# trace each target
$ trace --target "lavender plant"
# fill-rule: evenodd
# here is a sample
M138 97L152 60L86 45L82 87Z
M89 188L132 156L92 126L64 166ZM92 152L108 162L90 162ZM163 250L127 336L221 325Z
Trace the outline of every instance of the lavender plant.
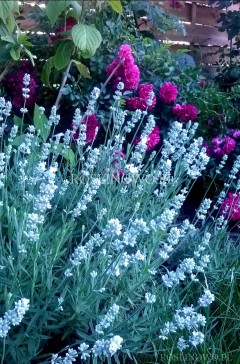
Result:
M148 354L156 357L163 352L179 351L179 353L210 345L209 334L214 323L211 319L211 305L217 302L218 290L213 281L217 270L214 260L216 244L225 246L229 240L224 215L217 215L215 220L211 218L212 211L219 211L219 202L211 208L210 201L205 200L200 207L193 222L181 219L180 211L193 182L205 170L208 160L201 138L194 139L197 124L174 122L160 153L154 153L145 161L148 137L155 125L154 118L146 112L135 111L129 121L121 108L121 84L115 95L109 121L105 119L105 125L113 123L110 138L97 148L86 141L86 124L82 121L95 111L100 90L94 89L85 115L76 109L73 128L62 135L55 135L55 127L60 120L54 107L49 118L44 115L44 108L35 107L34 127L13 126L8 136L4 134L10 112L10 104L1 98L2 123L0 165L0 250L0 285L1 301L0 338L3 349L0 363L73 363L78 358L87 363L124 362L126 358L137 361L139 356ZM115 161L121 152L126 136L136 123L143 124L143 133L139 145L128 144L126 155ZM53 353L44 348L47 340L61 338L62 346ZM224 190L229 187L240 166L237 162ZM80 134L74 144L73 137L78 129ZM23 92L28 95L25 76ZM10 310L15 301L15 310ZM25 104L23 117L27 111ZM123 171L121 175L115 169Z

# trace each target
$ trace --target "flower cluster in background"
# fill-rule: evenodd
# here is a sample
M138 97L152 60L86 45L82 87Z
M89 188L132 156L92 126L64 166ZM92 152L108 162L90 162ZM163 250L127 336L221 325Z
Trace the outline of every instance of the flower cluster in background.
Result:
M111 75L113 72L113 75L110 82L116 90L118 83L123 81L125 90L134 90L138 86L140 79L140 72L138 66L134 64L134 58L132 53L132 49L129 45L125 44L120 47L120 49L118 53L119 59L114 59L112 63L108 66L106 70L108 75Z
M159 95L161 100L166 104L171 104L175 102L177 98L178 93L178 89L176 85L175 85L170 82L166 82L160 87L159 91Z
M15 108L19 109L23 106L24 102L24 98L22 95L23 79L25 74L30 74L30 81L28 86L29 90L29 96L26 100L26 107L33 106L37 101L39 84L37 78L34 68L29 61L22 61L19 65L16 70L11 70L5 77L3 81L5 87L11 99L12 104Z
M173 107L173 113L175 117L181 121L185 122L192 121L196 120L197 118L198 111L194 104L185 104L181 105L177 104L177 105Z
M227 155L231 153L235 148L236 147L236 143L234 139L228 136L222 137L218 136L214 138L213 138L210 145L208 145L205 141L204 144L206 146L207 152L208 155L214 157L222 157L223 155Z
M240 141L240 130L238 129L232 129L224 136L217 135L216 137L212 138L210 142L208 142L204 141L203 144L206 149L207 153L207 155L216 159L220 159L221 157L225 155L229 155L231 152L235 151Z
M134 58L132 54L132 49L130 45L125 44L120 47L118 54L119 59L115 59L106 69L107 73L110 77L109 81L113 88L116 90L120 81L124 84L123 91L132 91L133 96L129 98L129 93L126 94L125 99L125 105L126 109L133 112L139 110L144 112L147 110L153 110L154 116L156 112L156 121L157 123L147 137L147 152L151 151L156 147L160 140L160 133L161 119L159 120L158 112L165 105L172 108L172 118L176 118L182 122L195 121L198 115L198 111L195 105L191 104L175 104L179 95L179 91L177 85L167 81L162 84L157 91L157 94L160 102L158 102L155 94L154 85L152 84L143 84L139 86L140 78L140 70L134 63ZM137 136L132 143L136 144L142 142L141 138Z
M77 24L77 23L76 19L72 17L68 17L66 20L66 25L59 25L55 30L55 34L50 37L52 43L56 42L56 40L61 39L72 40L72 37L70 36L64 37L63 33L66 32L70 31L73 27L73 26Z
M147 147L146 151L150 152L151 151L153 150L160 141L161 137L160 136L160 130L158 126L154 126L154 127L151 133L149 134L148 134L146 143ZM134 144L138 144L141 140L141 138L140 137L136 137L133 142Z
M85 131L86 133L86 140L85 138L86 143L92 143L95 141L98 131L101 126L101 124L96 115L97 114L92 114L88 116L85 116L82 121L82 125L85 125L86 129ZM73 137L76 141L79 137L79 132L78 128L73 136Z
M134 111L138 109L142 111L147 110L145 109L151 110L155 107L156 103L156 97L154 94L153 96L151 104L149 105L146 103L148 102L150 93L153 92L153 85L149 84L144 84L138 87L138 97L133 97L126 99L126 108L131 111Z
M224 201L221 207L221 209L223 216L224 216L232 221L240 221L240 194L238 193L229 192L227 197Z

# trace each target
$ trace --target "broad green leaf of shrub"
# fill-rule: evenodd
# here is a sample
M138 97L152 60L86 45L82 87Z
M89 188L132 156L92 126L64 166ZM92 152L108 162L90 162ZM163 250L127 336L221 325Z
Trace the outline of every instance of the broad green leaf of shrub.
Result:
M53 67L54 67L54 57L50 57L46 62L43 68L41 75L41 82L47 87L51 88L51 86L49 82L49 78Z
M61 41L58 46L54 57L54 65L57 70L60 70L66 67L69 63L71 58L73 46L73 44L71 41L65 40L66 41Z
M9 13L9 16L6 21L6 25L9 32L11 33L13 32L16 25L16 23L13 13Z
M20 47L12 47L10 50L10 54L13 59L14 60L16 61L20 59L20 55L21 51Z
M18 13L19 13L19 5L18 0L13 0L13 6L12 11Z
M12 36L8 34L8 35L1 36L1 40L8 43L16 44L16 43Z
M29 36L27 34L23 33L19 33L18 35L17 33L17 40L18 44L21 44L25 46L32 47L33 45L30 40Z
M100 45L102 41L102 38L100 33L97 29L92 26L91 26L84 24L76 24L72 29L72 38L74 43L81 52L81 55L85 58L89 58L94 55L97 49Z
M76 19L80 19L79 18L82 12L82 5L77 1L71 1L71 6L73 9L73 15ZM68 15L69 17L69 12Z
M46 7L46 13L49 19L52 26L56 23L57 19L70 3L70 1L68 0L49 0Z
M123 12L122 3L121 5L121 0L108 0L108 2L114 11L120 14L121 16Z
M1 18L0 21L0 34L1 40L3 36L4 37L9 36L9 32L8 29L2 20Z
M0 1L0 19L2 19L5 24L6 24L8 17L9 19L10 14L15 8L16 4L14 3L17 1L13 0L4 0Z
M50 132L50 128L48 125L48 120L45 114L41 112L39 107L36 103L35 105L34 114L34 120L33 118L34 125L37 131L44 141L46 141L48 137Z
M83 78L91 79L90 71L89 71L88 67L87 67L82 63L78 61L75 60L71 61L75 64L81 76L85 77Z

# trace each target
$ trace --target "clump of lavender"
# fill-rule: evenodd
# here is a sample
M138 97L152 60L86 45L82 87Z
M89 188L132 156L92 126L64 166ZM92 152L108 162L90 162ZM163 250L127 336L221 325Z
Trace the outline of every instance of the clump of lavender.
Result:
M187 306L177 310L171 322L166 322L163 329L161 329L161 335L158 337L163 340L167 340L171 334L176 334L181 331L186 332L185 336L182 336L178 339L177 348L181 351L188 348L192 346L196 347L204 342L204 334L199 330L206 325L206 318L202 314L198 313L192 304L191 306ZM201 306L206 307L210 305L213 301L214 297L209 290L205 290L205 294L199 298L199 302Z
M7 336L11 326L16 326L20 324L25 314L29 309L29 299L23 298L16 302L15 301L15 306L13 310L8 311L4 314L3 318L0 318L0 338L4 338Z
M29 292L33 303L32 316L27 335L18 337L24 350L16 351L17 362L31 361L42 348L42 340L34 353L30 353L31 337L47 336L64 331L71 337L78 337L78 342L53 355L49 361L53 364L75 363L78 359L93 363L118 360L118 355L152 351L152 342L176 338L176 347L181 351L198 347L207 339L204 334L208 319L208 307L216 299L207 284L208 266L214 269L211 243L223 239L225 220L219 217L212 222L210 214L211 200L205 199L198 210L195 219L191 222L187 219L180 223L177 219L192 182L204 169L208 160L200 138L192 141L196 128L195 124L173 123L168 136L164 139L162 151L147 155L150 134L156 131L155 119L151 115L144 121L147 111L137 110L131 114L121 109L124 85L119 83L110 112L114 120L108 118L106 114L103 126L110 125L109 138L104 145L93 148L87 137L90 117L96 112L99 89L94 89L85 115L76 109L73 122L73 130L45 137L37 122L22 131L14 127L1 145L0 158L0 218L2 222L0 232L4 239L0 239L0 292L7 302L10 273L11 284L15 289L14 296L19 297L19 290L24 297ZM15 302L15 308L5 313L0 321L1 337L5 338L11 327L20 323L29 306L29 300L25 299ZM58 110L53 106L49 118L43 117L43 128L50 132L59 122ZM125 135L139 125L143 128L142 134L136 146L127 143ZM3 123L0 130L2 136L5 131L5 122L12 106L0 98L0 113ZM204 278L207 287L197 301L192 305L192 286L200 286ZM22 97L27 101L22 111L26 112L31 82L29 75L25 75ZM7 345L3 360L11 362L15 337L3 342ZM231 179L237 175L239 163L234 163ZM179 262L176 268L171 268L171 263L177 253ZM146 101L149 107L154 100L151 93ZM179 304L179 295L184 284L184 291ZM155 141L160 138L158 128ZM40 115L44 113L44 108L39 108ZM220 198L226 198L225 192ZM198 245L193 244L197 238Z

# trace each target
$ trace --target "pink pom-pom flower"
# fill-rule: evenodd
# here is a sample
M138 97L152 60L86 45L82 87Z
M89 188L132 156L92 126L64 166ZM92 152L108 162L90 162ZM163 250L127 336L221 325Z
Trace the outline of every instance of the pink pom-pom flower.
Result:
M154 108L156 104L156 96L154 95L151 101L151 105L148 105L148 103L149 97L151 92L153 92L153 85L151 84L144 84L140 86L139 85L138 93L139 97L135 97L127 99L126 102L126 108L131 111L134 111L138 109L143 111L147 109L150 110Z
M160 87L159 92L160 99L167 104L171 104L176 101L178 93L178 89L176 85L175 85L170 82L166 82Z
M101 126L102 125L97 118L95 114L91 114L90 116L86 117L84 117L82 123L85 124L86 124L86 143L93 143L95 140L97 135L97 131ZM77 140L79 135L79 134L78 130L73 136L74 139Z
M115 90L119 82L124 82L124 91L129 90L134 90L138 86L140 79L140 71L137 65L134 64L134 58L132 54L132 50L131 46L127 44L123 44L120 48L118 53L119 59L114 59L113 61L106 69L107 74L109 75L113 74L110 80L110 82Z
M146 146L147 144L147 150L148 152L152 151L159 142L161 138L160 135L160 130L158 126L155 126L151 133L148 136ZM136 138L135 138L133 142L134 144L138 144L142 138L138 137Z
M184 122L193 121L197 118L198 111L194 104L183 104L181 105L177 104L177 105L173 107L173 114L180 120Z

